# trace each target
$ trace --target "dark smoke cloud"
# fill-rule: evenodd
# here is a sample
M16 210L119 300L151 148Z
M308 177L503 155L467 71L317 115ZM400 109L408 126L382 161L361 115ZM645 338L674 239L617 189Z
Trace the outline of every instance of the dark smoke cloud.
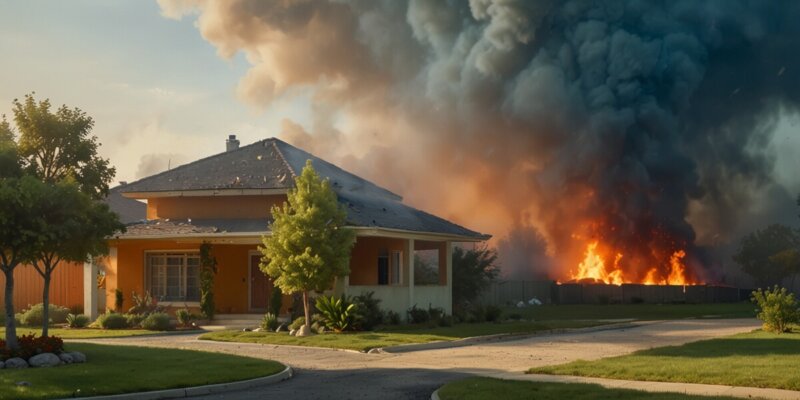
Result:
M190 9L197 10L199 31L227 58L241 50L253 65L237 89L243 101L263 107L294 89L313 88L315 104L346 117L347 128L315 128L313 136L298 126L283 127L305 143L310 138L353 150L353 155L337 157L361 174L406 195L409 202L501 237L516 226L536 227L547 241L550 252L567 269L577 262L588 240L598 239L624 254L623 265L641 278L647 271L639 267L662 265L674 249L685 248L696 274L715 279L701 268L715 263L699 244L721 236L730 241L760 189L772 187L773 156L767 151L771 133L781 113L796 113L800 92L798 38L800 34L800 3L791 1L540 1L518 0L426 1L180 1L159 1L166 16L179 17ZM514 243L518 228L505 243Z

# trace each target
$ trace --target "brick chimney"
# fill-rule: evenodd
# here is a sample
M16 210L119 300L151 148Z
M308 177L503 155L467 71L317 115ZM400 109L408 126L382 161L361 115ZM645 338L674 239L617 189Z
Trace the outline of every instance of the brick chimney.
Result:
M229 135L227 140L226 141L226 151L230 151L235 150L239 148L240 142L237 138L236 140L236 135Z

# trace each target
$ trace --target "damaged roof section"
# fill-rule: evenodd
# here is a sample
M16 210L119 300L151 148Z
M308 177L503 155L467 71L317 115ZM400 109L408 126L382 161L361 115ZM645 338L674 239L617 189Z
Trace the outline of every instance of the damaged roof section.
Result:
M150 220L128 225L125 233L118 235L121 238L150 237L177 237L185 235L196 235L226 233L230 233L234 234L239 233L243 234L248 233L262 233L268 231L269 220L265 218L263 219L184 219L179 220L171 219L164 219Z

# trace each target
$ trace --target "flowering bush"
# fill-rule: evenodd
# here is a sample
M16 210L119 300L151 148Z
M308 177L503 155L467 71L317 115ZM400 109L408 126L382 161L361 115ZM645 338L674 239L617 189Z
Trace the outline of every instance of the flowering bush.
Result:
M26 360L35 355L43 353L59 353L63 352L64 346L63 340L59 337L55 336L41 337L36 337L34 333L29 335L23 335L18 337L19 349L10 351L5 348L6 344L4 340L0 340L0 359L5 360L15 357L20 357Z

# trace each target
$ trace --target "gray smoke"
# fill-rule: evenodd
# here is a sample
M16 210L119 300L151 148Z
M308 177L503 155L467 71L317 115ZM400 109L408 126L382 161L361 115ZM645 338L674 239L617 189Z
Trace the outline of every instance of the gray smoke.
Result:
M515 226L535 226L547 241L550 255L563 264L562 271L574 266L589 240L601 240L608 249L626 254L621 263L631 276L643 278L649 267L664 267L673 251L686 248L694 277L716 279L707 269L715 262L699 244L696 232L730 241L760 189L772 187L773 158L768 149L770 135L781 114L796 113L800 92L800 3L793 1L546 1L516 0L428 1L221 1L159 1L166 16L177 17L195 8L201 33L227 57L243 51L253 65L237 89L244 102L267 107L276 98L290 95L293 88L313 88L315 102L348 117L350 129L320 129L344 134L325 138L358 149L359 157L345 157L346 166L405 195L414 204L500 236ZM524 231L517 229L505 243L526 242L512 237Z

